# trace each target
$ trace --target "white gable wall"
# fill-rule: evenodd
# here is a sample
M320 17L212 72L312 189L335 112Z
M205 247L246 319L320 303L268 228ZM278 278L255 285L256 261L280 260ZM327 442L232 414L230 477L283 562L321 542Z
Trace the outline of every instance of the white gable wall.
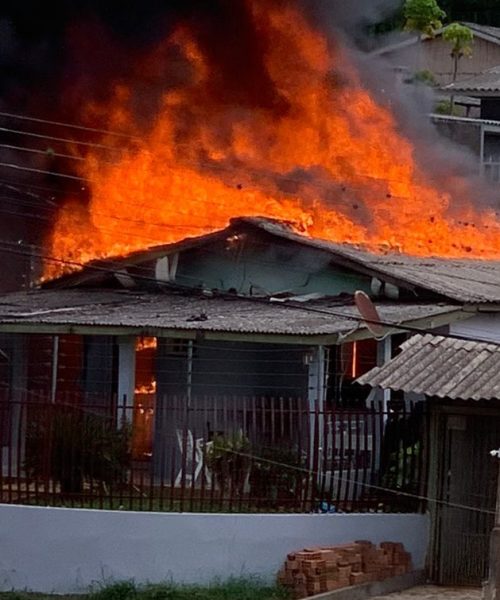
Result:
M500 313L483 313L467 320L453 323L450 326L450 334L463 336L472 339L480 341L488 341L500 343Z

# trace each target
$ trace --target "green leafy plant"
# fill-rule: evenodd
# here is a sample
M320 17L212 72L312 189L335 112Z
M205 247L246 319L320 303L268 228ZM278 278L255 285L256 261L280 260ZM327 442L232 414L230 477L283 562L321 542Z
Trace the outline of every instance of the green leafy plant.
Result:
M437 87L438 83L436 79L434 74L429 70L425 69L416 72L413 77L413 82L422 84L431 87Z
M436 114L446 115L459 116L460 113L456 106L449 100L442 100L437 103L434 110Z
M284 507L289 507L301 501L301 493L307 473L305 471L305 459L297 450L278 447L262 447L255 451L256 457L253 462L250 479L251 498L260 506L267 506L275 508Z
M24 466L28 474L33 477L47 477L59 482L62 494L82 494L85 480L99 482L104 485L124 480L130 461L129 445L130 433L128 426L117 428L113 420L103 415L85 413L80 408L54 405L48 412L29 422L27 428L25 462Z
M109 583L105 585L95 587L87 597L87 600L289 600L291 596L288 590L282 587L270 585L254 577L232 578L222 581L216 580L206 585L198 585L167 583L139 585L131 581Z
M405 30L434 37L436 31L442 27L442 20L446 17L446 13L440 8L436 0L405 0L403 11L405 20Z
M240 495L243 493L246 480L249 472L250 464L251 445L247 437L240 432L228 436L222 435L216 435L207 451L207 464L211 471L219 488L223 492L229 488Z
M468 27L459 23L452 23L445 28L443 32L443 39L451 45L451 55L453 63L453 81L456 81L458 70L459 62L462 57L472 55L472 50L473 34L472 30Z

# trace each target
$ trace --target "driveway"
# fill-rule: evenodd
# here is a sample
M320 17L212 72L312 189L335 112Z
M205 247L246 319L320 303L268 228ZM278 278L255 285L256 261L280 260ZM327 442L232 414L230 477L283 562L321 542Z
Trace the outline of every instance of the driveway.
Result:
M442 600L481 600L481 588L457 587L445 587L428 585L424 585L411 588L407 590L390 594L383 596L377 596L370 599L372 600Z

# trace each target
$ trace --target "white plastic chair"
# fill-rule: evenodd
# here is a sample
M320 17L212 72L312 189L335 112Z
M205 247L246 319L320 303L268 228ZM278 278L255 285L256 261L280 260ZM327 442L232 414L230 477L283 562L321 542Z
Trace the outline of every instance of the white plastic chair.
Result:
M176 429L176 434L178 445L180 451L181 459L185 448L186 456L182 462L185 470L184 481L190 486L194 485L200 476L203 470L208 486L211 486L212 480L211 474L208 468L204 463L204 452L208 451L213 442L204 442L204 438L193 439L193 434L191 430ZM175 487L179 487L183 479L183 468L181 467L175 479ZM184 434L186 438L184 441Z

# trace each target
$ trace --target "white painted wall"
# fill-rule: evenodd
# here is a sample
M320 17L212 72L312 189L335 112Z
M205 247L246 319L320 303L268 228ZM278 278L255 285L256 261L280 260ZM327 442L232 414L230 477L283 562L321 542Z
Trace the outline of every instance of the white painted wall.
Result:
M269 579L274 577L289 551L312 545L344 543L358 539L401 541L411 553L416 567L423 568L428 541L429 521L428 516L411 514L253 515L155 513L89 510L0 505L0 590L23 590L62 593L85 591L90 584L130 579L140 582L159 582L169 580L180 582L205 582L217 577L226 578L232 575L257 575Z
M500 342L500 314L496 313L483 313L466 320L454 323L450 325L450 334L459 335L480 341Z

